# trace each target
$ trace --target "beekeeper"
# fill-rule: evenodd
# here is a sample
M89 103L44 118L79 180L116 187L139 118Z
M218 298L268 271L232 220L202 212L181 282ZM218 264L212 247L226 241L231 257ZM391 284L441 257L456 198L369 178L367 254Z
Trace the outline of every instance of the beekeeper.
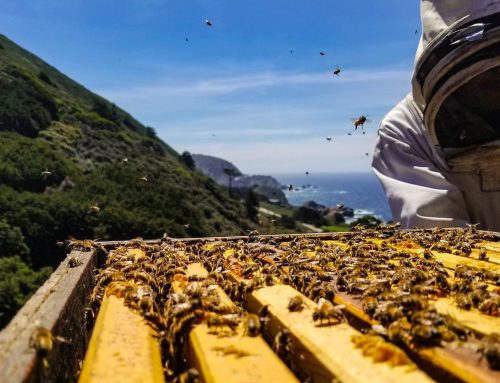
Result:
M500 231L500 0L421 0L422 35L416 56L415 68L412 80L412 92L393 109L382 121L378 134L372 165L384 188L392 211L394 221L401 223L403 227L451 227L478 223L480 229Z

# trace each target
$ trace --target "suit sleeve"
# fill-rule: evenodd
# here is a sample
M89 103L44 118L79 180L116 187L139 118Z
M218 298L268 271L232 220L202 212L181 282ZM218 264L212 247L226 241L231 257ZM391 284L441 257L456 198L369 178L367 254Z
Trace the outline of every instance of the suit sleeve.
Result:
M403 228L419 227L423 228L463 226L470 221L462 193L456 186L446 179L436 152L432 146L423 127L422 121L411 110L407 100L401 103L387 115L380 127L374 153L372 167L382 184L390 205L394 221L400 222Z

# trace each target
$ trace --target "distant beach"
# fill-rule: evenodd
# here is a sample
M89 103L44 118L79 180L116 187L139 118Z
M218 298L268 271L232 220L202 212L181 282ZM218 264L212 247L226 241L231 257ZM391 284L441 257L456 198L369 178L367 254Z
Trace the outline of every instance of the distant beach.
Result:
M392 220L391 212L382 187L379 181L373 173L369 172L362 173L311 173L308 175L304 174L273 174L271 175L284 185L292 185L292 189L290 192L287 187L284 191L290 204L297 206L301 206L304 202L312 200L320 204L327 206L334 207L338 204L342 204L346 206L354 209L355 219L365 215L373 215L386 221Z

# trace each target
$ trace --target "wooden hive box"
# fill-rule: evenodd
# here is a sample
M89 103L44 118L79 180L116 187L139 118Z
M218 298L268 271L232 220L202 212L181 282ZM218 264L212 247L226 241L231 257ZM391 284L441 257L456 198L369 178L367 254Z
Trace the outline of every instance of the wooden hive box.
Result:
M396 349L412 358L409 363L397 366L379 362L368 356L352 341L377 322L364 312L360 298L337 290L332 302L345 307L346 321L320 324L312 318L319 305L309 298L307 289L293 287L282 278L294 266L273 260L284 257L294 245L303 263L316 272L324 272L326 266L319 263L316 255L334 246L344 249L359 245L359 233L181 239L169 239L165 241L132 241L100 243L109 251L122 251L132 265L151 260L155 251L169 252L175 258L188 260L185 269L174 272L169 294L183 295L192 283L200 283L209 276L204 257L218 250L221 262L214 272L224 276L210 290L223 305L225 318L239 318L233 328L213 325L210 321L216 314L199 314L185 334L185 355L178 355L186 369L196 368L176 377L182 381L228 382L289 381L330 382L334 380L348 382L424 382L431 381L500 382L500 373L488 367L488 363L476 350L481 338L500 331L500 317L481 314L477 309L467 310L459 309L450 297L434 297L431 302L438 312L453 317L474 333L470 348L457 341L448 346ZM107 259L95 248L88 251L73 250L70 256L77 256L83 263L70 268L69 256L0 334L0 381L11 382L39 381L122 382L161 382L171 378L169 365L165 361L165 349L175 352L166 342L167 333L141 316L142 309L130 306L116 289L106 289L92 328L85 327L84 315L89 316L89 297L96 283L94 270L103 267ZM488 241L477 243L468 257L444 251L432 251L432 256L447 269L451 281L458 266L469 265L493 272L500 272L500 247L498 234L487 232ZM423 256L424 248L403 238L405 234L411 235L412 231L390 231L398 234L398 240L391 242L391 237L374 231L367 231L362 239L363 247L378 246L382 243L389 248ZM53 337L52 348L45 354L35 351L34 342L38 327L50 330ZM254 335L245 323L255 317L243 313L254 313L261 319L266 311L261 333ZM288 309L290 298L302 297L302 310L294 312ZM256 276L262 277L263 285L243 291L244 286L253 284ZM241 287L243 292L227 294L229 282ZM204 254L200 259L189 253L194 247ZM481 248L485 249L488 259L479 261ZM300 248L301 241L310 245Z

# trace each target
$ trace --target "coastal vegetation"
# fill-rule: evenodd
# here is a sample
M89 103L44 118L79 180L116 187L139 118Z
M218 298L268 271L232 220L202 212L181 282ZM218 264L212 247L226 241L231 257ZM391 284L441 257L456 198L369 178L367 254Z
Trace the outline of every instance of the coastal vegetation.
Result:
M70 239L124 240L137 237L158 238L165 234L174 237L189 237L244 234L256 229L265 232L267 228L259 224L257 209L258 200L252 194L242 198L232 198L227 190L194 168L193 160L188 153L179 154L157 136L154 128L143 125L117 106L86 89L37 57L0 35L0 174L0 326L4 325L66 255L68 251L66 244Z

